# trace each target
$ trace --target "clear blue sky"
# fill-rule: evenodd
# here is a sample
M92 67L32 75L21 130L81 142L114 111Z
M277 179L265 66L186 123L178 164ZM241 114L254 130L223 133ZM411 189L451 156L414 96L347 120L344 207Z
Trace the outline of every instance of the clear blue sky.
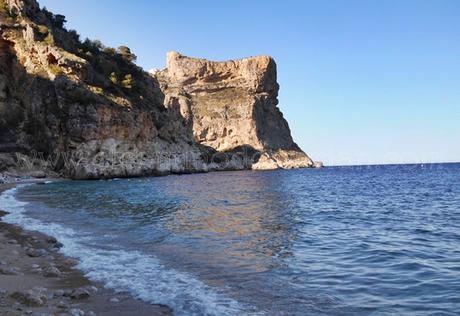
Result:
M64 14L68 20L67 27L75 29L84 37L101 40L108 46L128 45L138 55L138 64L146 69L164 68L166 51L174 50L190 56L218 60L224 60L263 54L273 56L277 62L280 87L279 105L290 125L295 140L314 160L321 160L328 164L353 164L460 161L460 1L433 0L303 1L153 1L147 0L127 1L105 0L38 0L54 13Z

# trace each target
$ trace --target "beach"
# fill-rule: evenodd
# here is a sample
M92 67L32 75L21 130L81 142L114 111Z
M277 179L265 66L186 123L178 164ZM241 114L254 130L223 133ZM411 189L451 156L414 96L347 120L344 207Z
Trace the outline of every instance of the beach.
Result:
M161 305L152 305L133 298L125 293L118 293L104 288L101 284L89 281L75 266L78 262L73 259L64 257L59 251L61 244L54 237L31 231L26 231L17 226L0 221L0 315L142 315L172 315L172 311L169 307ZM0 194L7 189L13 188L16 184L12 183L0 184ZM0 204L0 218L6 214Z

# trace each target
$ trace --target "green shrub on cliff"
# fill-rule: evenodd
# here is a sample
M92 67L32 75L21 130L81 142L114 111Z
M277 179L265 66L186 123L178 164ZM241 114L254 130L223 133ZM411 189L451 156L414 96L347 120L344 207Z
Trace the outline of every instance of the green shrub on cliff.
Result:
M62 28L64 27L65 22L67 22L64 15L57 14L53 16L53 23L55 27Z
M51 13L51 12L47 10L46 6L44 6L42 10L42 12L46 18L47 20L52 21L54 17L53 13Z
M76 30L71 29L71 30L68 31L69 36L77 43L80 43L80 36Z
M109 80L111 81L113 85L120 86L125 89L131 90L133 88L134 84L134 79L132 74L126 74L121 81L118 79L119 77L116 72L112 72L109 76Z
M80 44L82 45L81 46L84 51L88 51L95 55L99 53L104 47L104 46L100 40L91 40L87 38L86 38L84 42Z
M118 77L116 73L114 72L113 72L109 75L109 79L113 84L117 85L118 83Z
M64 15L58 14L53 14L52 12L48 11L46 7L43 7L42 12L45 16L47 20L51 22L52 26L62 29L64 26L65 22L67 22Z
M126 89L132 89L134 84L134 80L132 75L131 74L127 74L121 82L121 86Z
M115 56L116 54L116 50L114 48L110 47L105 47L103 50L104 53L111 56Z
M137 56L131 52L130 48L126 46L119 46L117 50L118 54L126 61L130 62L134 62L137 60Z

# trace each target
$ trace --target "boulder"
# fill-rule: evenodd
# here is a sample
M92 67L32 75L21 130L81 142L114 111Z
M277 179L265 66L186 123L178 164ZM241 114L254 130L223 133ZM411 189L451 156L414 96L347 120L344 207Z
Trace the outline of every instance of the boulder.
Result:
M26 253L29 257L40 257L48 254L48 252L44 249L39 249L31 248L27 250Z
M90 292L85 288L77 288L72 291L70 295L70 298L74 300L81 300L89 297L90 296Z
M47 299L46 290L42 289L31 289L33 290L22 291L18 291L11 294L11 297L19 302L24 305L34 307L38 307L42 306L46 303Z
M0 267L0 275L18 275L18 273L17 268L9 267Z
M48 277L58 277L62 275L61 271L57 268L53 266L52 266L45 268L43 271L43 276Z

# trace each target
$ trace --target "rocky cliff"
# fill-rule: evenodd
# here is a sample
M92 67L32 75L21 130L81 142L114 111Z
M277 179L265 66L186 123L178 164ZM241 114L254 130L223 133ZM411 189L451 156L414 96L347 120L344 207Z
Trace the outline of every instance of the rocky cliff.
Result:
M41 9L35 0L0 0L0 170L17 164L17 159L27 161L29 157L39 155L46 168L74 178L90 178L136 176L174 172L179 173L218 170L312 167L314 163L293 141L287 124L277 106L276 64L272 58L264 56L225 62L214 62L186 57L174 52L167 54L167 68L150 75L134 64L135 56L126 46L115 49L103 46L99 41L81 41L77 32L64 29L65 17ZM27 167L31 168L40 160L34 159ZM10 153L17 153L13 162Z
M277 106L278 85L276 71L276 65L273 59L267 56L262 56L223 62L213 62L202 59L190 58L175 52L170 52L167 56L167 68L154 74L161 84L161 88L165 95L165 105L169 108L177 108L186 121L191 127L194 139L201 144L211 147L218 151L225 152L234 152L243 150L254 157L251 168L256 169L264 169L306 167L312 166L312 160L294 143L287 123Z

